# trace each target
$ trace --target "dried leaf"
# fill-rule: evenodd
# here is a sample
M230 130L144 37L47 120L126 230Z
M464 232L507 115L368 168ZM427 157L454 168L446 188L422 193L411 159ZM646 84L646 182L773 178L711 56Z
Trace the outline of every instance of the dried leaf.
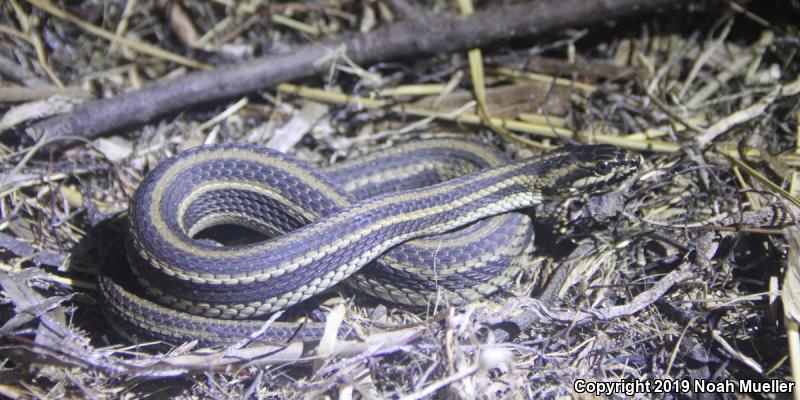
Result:
M559 86L555 86L535 81L528 81L515 84L489 88L486 89L487 110L492 117L515 118L522 113L539 113L543 107L548 114L561 115L565 113L569 104L569 89ZM444 112L454 111L474 99L471 92L464 90L457 90L440 99L436 96L426 97L414 103L416 105ZM477 107L465 111L477 114Z
M266 146L283 152L287 152L295 146L327 112L328 106L319 103L308 101L303 106L287 123L275 130L272 136L266 144Z
M793 227L786 230L786 237L789 245L788 260L786 271L784 278L782 300L783 298L784 312L787 318L796 322L800 323L800 229Z
M10 109L0 120L0 132L16 126L24 122L43 118L72 111L81 101L74 98L62 96L54 96L47 99L21 104Z
M120 162L130 157L133 151L133 147L130 141L118 136L114 136L106 138L99 138L94 141L93 144L97 150L101 152L110 162Z

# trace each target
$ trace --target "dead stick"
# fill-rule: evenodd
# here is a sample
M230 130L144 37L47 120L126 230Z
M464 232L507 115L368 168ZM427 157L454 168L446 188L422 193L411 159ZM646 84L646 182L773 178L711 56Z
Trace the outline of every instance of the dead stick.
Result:
M333 60L330 53L343 48L350 59L359 64L368 64L384 60L447 53L485 46L514 38L531 37L556 29L596 23L680 3L674 0L541 0L530 3L506 7L494 7L467 17L453 16L404 20L364 34L346 35L321 43L312 43L301 46L288 53L263 57L244 63L220 67L210 71L198 71L170 81L152 84L140 90L126 93L113 98L90 102L71 112L39 122L28 128L27 133L36 140L78 136L90 139L106 134L142 125L162 116L196 105L235 97L284 82L314 75L327 69ZM50 150L64 147L69 141L55 141Z

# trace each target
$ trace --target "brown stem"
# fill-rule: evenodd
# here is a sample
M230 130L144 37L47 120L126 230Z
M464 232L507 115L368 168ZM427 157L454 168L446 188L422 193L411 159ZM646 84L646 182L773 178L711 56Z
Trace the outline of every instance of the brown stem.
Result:
M71 112L39 122L28 128L27 133L36 140L76 136L91 139L101 135L145 124L157 118L195 105L227 99L289 81L314 75L327 69L331 61L330 53L344 47L350 59L359 64L368 64L385 60L448 53L485 46L515 38L530 37L557 29L595 23L681 3L675 0L539 0L531 3L504 7L495 7L467 16L446 16L405 20L387 25L369 33L344 35L322 43L311 43L300 46L288 53L268 56L239 64L220 67L210 71L198 71L170 81L152 84L143 89L88 103ZM52 150L66 146L69 141L55 141Z

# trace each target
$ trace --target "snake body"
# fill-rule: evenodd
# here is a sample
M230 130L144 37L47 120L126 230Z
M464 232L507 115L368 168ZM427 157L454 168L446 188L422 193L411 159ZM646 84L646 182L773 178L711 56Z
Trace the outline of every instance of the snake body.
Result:
M132 270L146 299L107 277L100 278L110 320L127 332L173 342L197 340L205 344L230 343L247 337L264 326L264 321L246 320L292 306L344 280L360 290L397 303L423 305L437 295L456 305L487 295L508 286L520 268L516 262L531 238L531 223L526 215L512 211L572 195L587 193L632 174L637 163L627 152L608 146L579 146L563 148L538 157L511 162L499 151L481 142L447 138L421 140L322 170L280 152L252 145L226 144L192 148L164 162L148 174L132 199L127 249ZM223 247L193 238L201 231L222 224L244 225L272 238L261 242ZM274 322L260 336L266 341L279 342L289 339L312 340L319 338L321 327Z

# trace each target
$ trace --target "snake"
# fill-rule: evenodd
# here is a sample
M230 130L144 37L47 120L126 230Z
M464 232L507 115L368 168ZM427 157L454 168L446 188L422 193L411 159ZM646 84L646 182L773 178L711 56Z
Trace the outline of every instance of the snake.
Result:
M532 237L532 222L525 210L544 202L591 194L608 188L635 173L639 161L627 151L607 145L564 146L538 156L512 160L496 147L478 140L448 137L412 140L366 156L320 168L287 154L259 145L228 143L200 146L181 152L147 173L131 199L125 245L130 271L101 274L99 284L108 321L125 336L179 343L195 340L204 345L232 344L245 340L281 344L291 340L316 341L323 335L324 323L265 322L265 316L287 309L342 282L369 295L398 304L422 306L438 301L457 306L507 290L521 272L522 257ZM225 245L197 236L211 228L234 225L260 233L265 239L253 242Z

